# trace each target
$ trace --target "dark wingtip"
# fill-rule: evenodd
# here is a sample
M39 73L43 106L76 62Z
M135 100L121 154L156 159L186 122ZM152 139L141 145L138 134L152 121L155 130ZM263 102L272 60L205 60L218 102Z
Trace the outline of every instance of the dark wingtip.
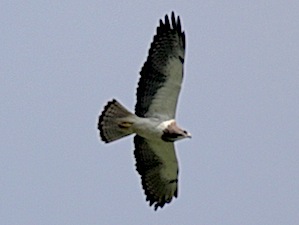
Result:
M171 17L172 25L175 30L177 27L175 16L174 12L172 10Z
M182 27L180 17L176 15L174 11L172 11L170 16L169 17L167 13L165 16L164 22L161 18L159 21L159 25L157 28L157 34L159 34L161 32L165 31L165 29L175 30L181 37L183 42L183 46L185 49L185 34L182 30Z
M169 27L170 29L170 22L167 14L165 17L165 26Z

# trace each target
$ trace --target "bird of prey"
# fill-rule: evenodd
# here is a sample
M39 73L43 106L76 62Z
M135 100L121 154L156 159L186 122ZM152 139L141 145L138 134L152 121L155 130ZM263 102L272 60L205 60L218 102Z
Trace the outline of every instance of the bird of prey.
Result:
M174 142L186 138L190 138L191 134L178 126L175 120L176 108L183 77L183 69L185 50L185 33L182 31L180 19L172 12L170 19L167 14L164 21L161 20L148 53L148 57L141 70L137 91L137 102L135 106L135 114L132 113L116 100L114 99L108 102L100 116L99 115L98 127L102 141L108 143L114 141L131 134L135 134L134 141L135 148L134 153L136 161L136 169L141 176L142 184L144 191L150 206L154 205L155 211L159 207L163 207L166 203L170 203L173 197L178 197L178 163L175 151Z

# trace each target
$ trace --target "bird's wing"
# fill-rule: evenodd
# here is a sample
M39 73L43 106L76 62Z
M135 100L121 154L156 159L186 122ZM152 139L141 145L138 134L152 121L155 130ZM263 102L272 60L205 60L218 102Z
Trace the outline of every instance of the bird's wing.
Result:
M165 21L160 20L160 24L157 28L157 32L152 43L149 51L147 60L144 65L140 73L141 76L138 84L137 93L137 102L135 108L136 115L142 117L156 117L166 119L173 119L175 116L177 101L181 86L183 75L183 69L185 50L185 34L182 32L180 18L175 16L172 11L171 22L166 14Z
M154 203L155 210L159 207L163 207L165 203L170 203L173 197L178 197L178 164L176 156L173 142L167 142L163 141L155 140L154 141L145 139L143 137L136 135L134 139L135 149L134 153L136 160L136 167L138 172L141 176L143 189L147 197L146 200L149 201L151 207Z

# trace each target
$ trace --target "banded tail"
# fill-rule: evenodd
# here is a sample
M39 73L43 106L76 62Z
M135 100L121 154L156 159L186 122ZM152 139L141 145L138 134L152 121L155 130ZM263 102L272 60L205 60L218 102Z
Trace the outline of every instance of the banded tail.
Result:
M105 142L108 143L134 133L131 126L133 125L133 123L135 115L127 110L125 107L120 104L117 100L113 99L113 100L108 102L103 111L100 117L99 116L98 128L100 132L101 139Z

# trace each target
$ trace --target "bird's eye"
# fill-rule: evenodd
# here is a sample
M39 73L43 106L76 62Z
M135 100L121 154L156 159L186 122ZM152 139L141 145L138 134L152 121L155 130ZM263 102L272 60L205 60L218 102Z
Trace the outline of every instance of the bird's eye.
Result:
M185 134L187 134L187 131L185 130L182 132Z

